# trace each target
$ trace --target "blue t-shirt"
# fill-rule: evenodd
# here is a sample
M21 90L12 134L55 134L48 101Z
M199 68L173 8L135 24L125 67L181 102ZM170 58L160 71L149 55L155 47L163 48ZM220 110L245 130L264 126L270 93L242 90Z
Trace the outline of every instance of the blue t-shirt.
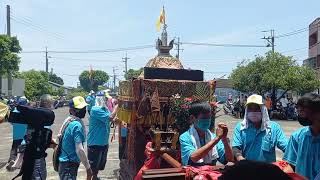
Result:
M27 124L12 123L12 134L13 140L16 140L23 139L26 133L27 129ZM13 112L17 113L21 113L15 108L13 111Z
M270 121L268 130L261 131L261 129L256 129L250 121L247 129L240 130L241 122L237 124L234 130L232 147L236 147L242 150L242 154L246 159L271 163L276 161L276 155L275 148L277 147L284 152L288 143L288 141L285 136L283 131L278 123Z
M179 137L181 152L182 163L185 167L187 165L200 166L205 164L201 164L193 163L190 158L191 154L196 151L196 149L193 145L191 138L190 132L188 130ZM224 146L221 140L220 140L216 146L219 157L217 160L222 163L225 164L227 163L225 159L225 155ZM213 164L211 165L215 165L216 161L211 163ZM205 145L202 141L201 144L203 146ZM212 137L216 137L214 133Z
M320 179L320 135L316 136L317 137L313 136L311 132L309 127L303 127L293 133L290 139L283 159L289 163L295 166L295 172L311 180L318 176Z
M27 124L12 123L13 135L13 140L16 140L23 139L26 133L27 129Z
M110 111L105 108L97 106L93 106L91 110L89 124L89 128L87 144L89 146L95 145L102 146L108 145L110 129Z
M125 127L121 127L121 137L127 137L128 133L128 129Z
M73 162L80 163L80 160L76 153L76 144L85 142L84 128L80 122L76 120L71 122L70 122L68 126L66 127L64 135L62 140L61 153L59 157L59 161L62 162Z
M92 95L88 96L87 95L86 101L88 105L87 108L88 111L90 112L92 108L95 104L95 96L90 96Z

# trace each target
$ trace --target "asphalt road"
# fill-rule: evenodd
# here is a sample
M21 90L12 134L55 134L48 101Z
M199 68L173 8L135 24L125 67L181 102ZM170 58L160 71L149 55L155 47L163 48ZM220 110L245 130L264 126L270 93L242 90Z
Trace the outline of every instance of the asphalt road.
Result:
M9 180L17 174L18 170L14 172L7 172L3 165L7 161L12 141L12 129L9 123L0 124L0 180ZM107 162L106 169L100 173L101 179L117 179L119 167L118 152L118 137L116 132L116 138L109 146L108 158ZM52 128L55 137L62 123L67 116L68 112L68 108L61 108L55 111L56 119L54 124ZM229 138L232 138L233 129L239 120L229 116L223 115L216 119L216 123L222 122L226 123L229 128ZM277 121L283 129L287 137L289 137L291 133L300 127L298 123L294 121ZM47 162L48 180L54 180L58 179L58 174L53 170L52 163L52 148L47 150L48 155L46 159ZM83 165L81 165L78 174L78 179L85 179L86 175ZM277 158L281 159L283 154L280 150L277 150ZM85 119L85 124L88 125L87 117ZM110 131L113 133L113 130Z

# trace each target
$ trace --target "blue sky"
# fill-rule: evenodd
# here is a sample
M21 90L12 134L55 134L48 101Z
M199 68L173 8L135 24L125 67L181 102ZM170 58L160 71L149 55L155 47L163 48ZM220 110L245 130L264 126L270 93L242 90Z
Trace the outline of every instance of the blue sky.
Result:
M166 9L166 17L170 39L179 36L182 42L227 43L265 45L265 43L261 38L269 33L263 33L264 30L275 29L276 35L282 34L306 27L316 18L320 16L319 12L320 0L299 1L295 0L270 0L266 1L248 0L235 0L223 1L203 0L199 1L183 0L93 0L89 1L79 0L0 0L0 32L5 33L5 4L11 5L13 18L12 23L12 34L18 37L24 51L34 51L45 50L46 45L51 50L98 50L130 47L144 45L153 45L159 34L156 30L155 24L163 4ZM241 60L251 58L258 54L262 55L271 48L235 48L182 45L183 51L179 57L186 68L200 69L206 72L205 78L210 79L230 73ZM53 71L64 79L66 85L76 86L79 74L84 70L88 70L90 63L94 69L100 69L112 74L112 67L117 66L117 74L122 78L124 67L122 60L126 52L117 52L113 53L79 54L48 54L51 55L49 68L53 68ZM308 32L304 32L297 35L276 39L276 50L292 56L300 62L307 57ZM134 51L128 51L129 63L129 68L138 68L144 66L149 59L157 54L156 50L152 48ZM45 60L44 53L25 54L21 54L21 71L32 69L45 70ZM176 51L170 53L175 55Z

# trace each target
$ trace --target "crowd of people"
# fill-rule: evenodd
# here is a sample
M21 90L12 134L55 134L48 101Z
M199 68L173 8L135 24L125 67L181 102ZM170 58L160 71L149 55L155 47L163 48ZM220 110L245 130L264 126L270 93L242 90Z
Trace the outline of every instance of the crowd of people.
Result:
M92 90L86 99L80 96L72 98L69 102L69 115L64 121L57 135L57 139L52 138L50 147L55 149L55 153L57 156L58 162L54 162L54 164L58 164L58 171L60 179L63 180L77 179L77 174L80 162L83 164L87 172L87 179L98 179L98 172L104 169L107 158L110 129L110 122L116 121L116 112L118 108L117 102L108 94L108 91L101 91L96 94ZM29 128L28 124L12 123L12 135L13 141L10 154L6 168L9 171L13 171L21 168L24 158L23 158L26 145L25 139L29 132ZM32 177L32 179L39 180L43 180L47 178L47 174L45 156L35 160ZM40 97L40 108L54 109L53 103L54 103L52 96L47 94ZM29 101L24 97L20 97L13 102L15 105L30 106ZM87 130L82 119L86 116L87 111L89 115L89 129ZM85 141L87 144L87 153L85 152L84 143ZM13 105L13 112L18 112L17 108ZM47 128L51 128L49 125Z
M270 95L266 95L264 98L264 104L268 111L269 116L272 118L279 119L292 120L296 120L297 118L297 114L296 101L293 97L289 97L289 95L283 95L281 98L277 99L276 103L271 99ZM224 106L225 113L228 114L235 116L237 118L243 118L245 114L245 106L248 96L243 94L240 95L235 98L230 94L229 94L228 98Z
M316 94L308 94L300 98L297 103L299 118L299 122L303 127L292 133L290 139L288 140L279 124L270 120L267 107L263 101L262 96L254 94L247 98L245 105L244 119L237 124L233 132L233 139L230 147L227 136L228 132L228 127L224 124L219 124L214 135L209 129L211 121L210 119L211 115L210 106L207 102L199 102L192 104L190 110L191 118L193 123L189 130L180 136L181 151L182 161L183 165L199 166L208 164L214 165L218 162L225 164L230 161L233 162L240 162L246 160L250 160L268 163L272 163L276 162L276 146L284 152L283 161L289 164L283 170L288 173L295 172L311 180L316 180L320 179L320 95Z
M244 104L243 119L234 127L232 143L228 137L228 126L223 123L218 124L214 134L210 129L212 112L209 102L193 102L189 110L191 125L189 130L179 136L182 165L199 166L207 165L226 164L230 162L236 163L235 168L227 171L220 178L227 179L229 173L237 173L237 167L241 168L249 164L243 162L256 161L269 164L277 162L276 147L284 152L283 162L287 163L283 171L287 173L295 172L308 179L313 180L320 180L320 94L306 94L297 101L298 120L303 127L292 133L291 138L287 139L280 125L269 118L269 112L270 103L266 103L260 95L254 94L242 100ZM58 169L59 176L61 180L77 179L77 173L81 162L86 169L88 179L98 179L98 172L103 170L106 164L109 143L110 123L117 121L116 113L118 108L117 101L108 95L108 91L95 92L91 91L89 96L85 98L79 96L72 98L69 102L69 114L60 128L57 139L53 138L50 147L55 148L58 156ZM27 125L12 123L13 131L13 141L7 168L10 171L20 168L23 160L25 144L24 140L29 130ZM45 157L36 160L34 166L33 179L46 179L47 174ZM53 108L53 98L49 95L43 95L40 99L40 107L49 109ZM121 126L122 141L126 141L126 124L122 122ZM17 104L27 106L29 102L24 96L17 100ZM89 117L89 130L85 127L83 119L88 111ZM120 157L124 156L123 149L119 149ZM87 142L87 154L85 151L84 142Z

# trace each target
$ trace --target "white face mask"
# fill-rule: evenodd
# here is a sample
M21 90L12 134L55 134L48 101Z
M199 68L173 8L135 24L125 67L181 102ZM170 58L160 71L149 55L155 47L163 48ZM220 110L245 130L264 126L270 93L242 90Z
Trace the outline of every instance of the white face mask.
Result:
M250 121L254 123L257 122L261 121L262 119L262 113L260 112L248 112L247 117Z

